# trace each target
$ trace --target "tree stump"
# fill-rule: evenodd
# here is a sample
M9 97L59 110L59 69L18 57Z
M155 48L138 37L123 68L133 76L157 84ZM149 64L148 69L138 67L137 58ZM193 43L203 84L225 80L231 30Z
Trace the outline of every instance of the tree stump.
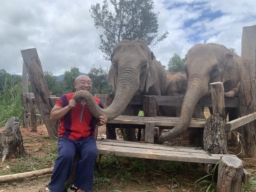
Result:
M204 146L204 150L206 150L214 154L226 154L227 152L227 137L225 131L226 116L225 113L224 92L224 88L222 83L221 82L217 82L215 83L211 83L212 107L213 105L213 115L208 118L204 128L204 140L203 138Z
M20 127L19 120L15 117L11 117L7 122L2 132L0 132L0 150L2 154L2 161L3 163L8 155L13 154L16 156L14 157L19 157L25 155L25 152L23 144L23 139L20 131Z
M243 174L244 174L242 161L238 158L236 157L226 156L222 158L219 164L218 171L218 177L217 188L217 192L237 192L241 191Z

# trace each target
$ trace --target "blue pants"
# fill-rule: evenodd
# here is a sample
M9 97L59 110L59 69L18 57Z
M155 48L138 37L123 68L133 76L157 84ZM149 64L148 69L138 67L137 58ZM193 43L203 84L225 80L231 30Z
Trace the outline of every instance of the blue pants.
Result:
M75 173L74 184L77 187L85 191L85 192L94 190L93 189L94 167L97 156L97 150L95 138L91 136L78 141L69 140L71 139L61 137L58 141L58 158L56 159L51 180L47 187L53 192L63 192L65 183L69 177L72 171L73 165L74 157L77 151L81 156L81 160L77 164Z

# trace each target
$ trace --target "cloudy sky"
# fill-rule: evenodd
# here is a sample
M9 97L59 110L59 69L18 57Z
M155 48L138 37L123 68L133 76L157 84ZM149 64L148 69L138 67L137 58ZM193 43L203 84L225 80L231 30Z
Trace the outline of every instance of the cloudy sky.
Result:
M94 23L89 11L91 5L98 3L102 4L103 0L42 0L38 1L30 0L6 0L1 2L0 13L0 69L5 69L8 73L15 74L22 74L22 59L20 51L24 49L33 48L37 49L42 65L44 71L48 71L55 75L59 75L73 67L78 67L81 72L87 73L92 66L101 66L108 71L111 62L104 60L103 54L99 49L99 35L103 32L94 28ZM159 23L159 34L163 34L166 31L170 32L168 38L158 44L153 50L156 57L162 64L167 66L169 59L176 53L183 57L192 46L198 43L206 43L213 42L222 44L229 48L234 48L239 56L241 51L241 43L242 27L256 25L256 5L255 0L154 0L154 11L159 13L158 19Z

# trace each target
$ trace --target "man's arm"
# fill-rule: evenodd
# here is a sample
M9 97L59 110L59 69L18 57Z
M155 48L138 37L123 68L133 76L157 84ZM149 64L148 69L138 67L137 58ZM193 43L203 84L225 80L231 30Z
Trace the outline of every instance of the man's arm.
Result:
M68 105L64 107L57 106L55 105L51 111L50 116L50 120L55 121L59 120L60 119L66 115L71 109L75 107L76 103L74 99L72 99L69 101L69 105Z

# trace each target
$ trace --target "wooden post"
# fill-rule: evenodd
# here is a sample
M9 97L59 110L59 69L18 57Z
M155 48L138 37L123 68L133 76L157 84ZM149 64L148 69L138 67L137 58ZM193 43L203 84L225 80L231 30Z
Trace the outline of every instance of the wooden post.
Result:
M240 98L239 115L244 116L256 112L256 72L255 74L256 68L256 25L253 26L245 27L244 26L242 36L242 50L241 54L242 60L242 70L241 68L242 76L241 78L242 82L242 88L240 91ZM243 152L242 156L254 158L256 157L256 121L254 121L242 127L238 130L242 135L241 139L243 146Z
M224 92L223 82L216 82L211 84L212 105L213 107L213 115L208 118L205 125L204 130L204 139L203 137L204 145L204 150L206 150L214 154L226 154L227 152L227 139L225 131L226 116L225 113Z
M242 180L244 173L243 165L242 161L238 158L229 156L224 156L219 163L218 172L217 191L218 192L240 192L241 190L242 184Z
M144 96L143 101L143 106L144 116L149 117L156 117L158 109L156 100L154 96ZM142 138L144 135L145 141L145 142L152 143L154 143L154 135L155 123L153 122L146 122L145 130L142 135Z
M33 129L30 129L34 132L38 131L37 130L36 121L36 114L35 107L35 103L33 98L28 98L30 107L30 113L31 127Z
M149 117L156 117L157 115L157 104L156 100L154 96L144 96L143 101L143 106L144 116Z
M52 108L48 98L49 98L49 92L44 76L41 64L39 57L35 48L30 49L22 50L21 53L25 64L27 68L35 98L35 102L37 105L42 118L44 123L46 126L48 133L49 137L53 138L57 136L57 130L55 127L55 123L50 121L50 112Z
M28 112L28 108L26 98L27 98L28 90L28 82L27 71L25 63L23 61L23 67L22 78L23 92L22 96L23 110L23 126L24 128L28 128L29 126L29 119L27 114Z

